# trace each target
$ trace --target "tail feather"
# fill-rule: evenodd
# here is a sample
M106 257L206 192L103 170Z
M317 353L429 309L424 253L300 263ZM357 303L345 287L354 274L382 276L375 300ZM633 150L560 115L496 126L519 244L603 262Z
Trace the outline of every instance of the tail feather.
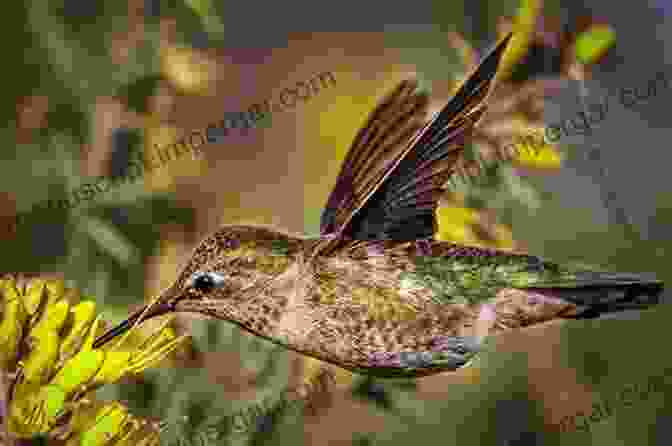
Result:
M566 317L573 318L594 318L613 313L628 310L641 310L662 303L663 282L650 275L642 274L584 272L577 274L572 284L567 283L559 284L546 284L539 291L546 293L552 290L552 295L577 305L579 309Z

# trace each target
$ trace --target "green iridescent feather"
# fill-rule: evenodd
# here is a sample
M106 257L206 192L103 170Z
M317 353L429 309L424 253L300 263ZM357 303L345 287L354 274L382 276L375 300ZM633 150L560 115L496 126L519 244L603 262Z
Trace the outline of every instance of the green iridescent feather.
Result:
M620 286L641 283L641 277L630 274L619 274L597 271L589 267L570 265L564 266L548 262L533 256L498 253L489 255L487 250L479 251L477 247L469 249L481 255L417 256L414 260L415 270L404 273L401 280L409 280L412 284L429 288L433 291L437 303L459 303L472 304L484 302L494 297L499 290L509 288L567 289L596 286Z

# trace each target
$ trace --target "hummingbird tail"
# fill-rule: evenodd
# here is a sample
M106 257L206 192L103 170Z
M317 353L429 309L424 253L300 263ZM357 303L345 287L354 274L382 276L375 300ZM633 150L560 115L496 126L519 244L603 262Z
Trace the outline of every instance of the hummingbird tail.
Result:
M565 286L553 287L553 295L577 305L577 310L564 317L576 319L597 318L628 310L642 310L658 304L662 303L662 293L664 286L662 282L648 275L589 272L577 274L571 285Z

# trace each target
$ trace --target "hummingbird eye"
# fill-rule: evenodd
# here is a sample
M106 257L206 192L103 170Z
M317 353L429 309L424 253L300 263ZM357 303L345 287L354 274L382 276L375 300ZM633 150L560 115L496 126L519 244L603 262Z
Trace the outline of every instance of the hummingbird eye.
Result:
M198 272L193 274L191 280L191 286L198 291L203 292L208 292L216 288L223 286L225 282L225 278L223 275L213 272Z

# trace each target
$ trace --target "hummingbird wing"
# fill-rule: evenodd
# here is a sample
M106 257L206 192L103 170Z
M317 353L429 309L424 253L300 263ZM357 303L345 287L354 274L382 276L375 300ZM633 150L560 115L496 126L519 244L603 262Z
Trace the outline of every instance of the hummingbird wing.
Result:
M348 245L347 239L364 240L388 240L409 241L433 236L436 230L435 211L447 180L453 172L471 131L485 111L485 100L490 90L501 58L511 37L510 33L484 60L445 107L418 132L418 122L426 115L427 100L424 95L410 92L415 82L404 81L373 113L351 147L322 216L321 234L337 233L342 236L325 241L320 249L324 253ZM416 136L409 142L413 132Z
M366 123L358 132L349 150L343 163L335 185L321 217L321 234L333 233L345 228L350 218L372 194L394 165L405 155L409 148L409 141L427 122L429 98L426 92L417 91L418 83L414 80L404 80L380 102L370 115Z

